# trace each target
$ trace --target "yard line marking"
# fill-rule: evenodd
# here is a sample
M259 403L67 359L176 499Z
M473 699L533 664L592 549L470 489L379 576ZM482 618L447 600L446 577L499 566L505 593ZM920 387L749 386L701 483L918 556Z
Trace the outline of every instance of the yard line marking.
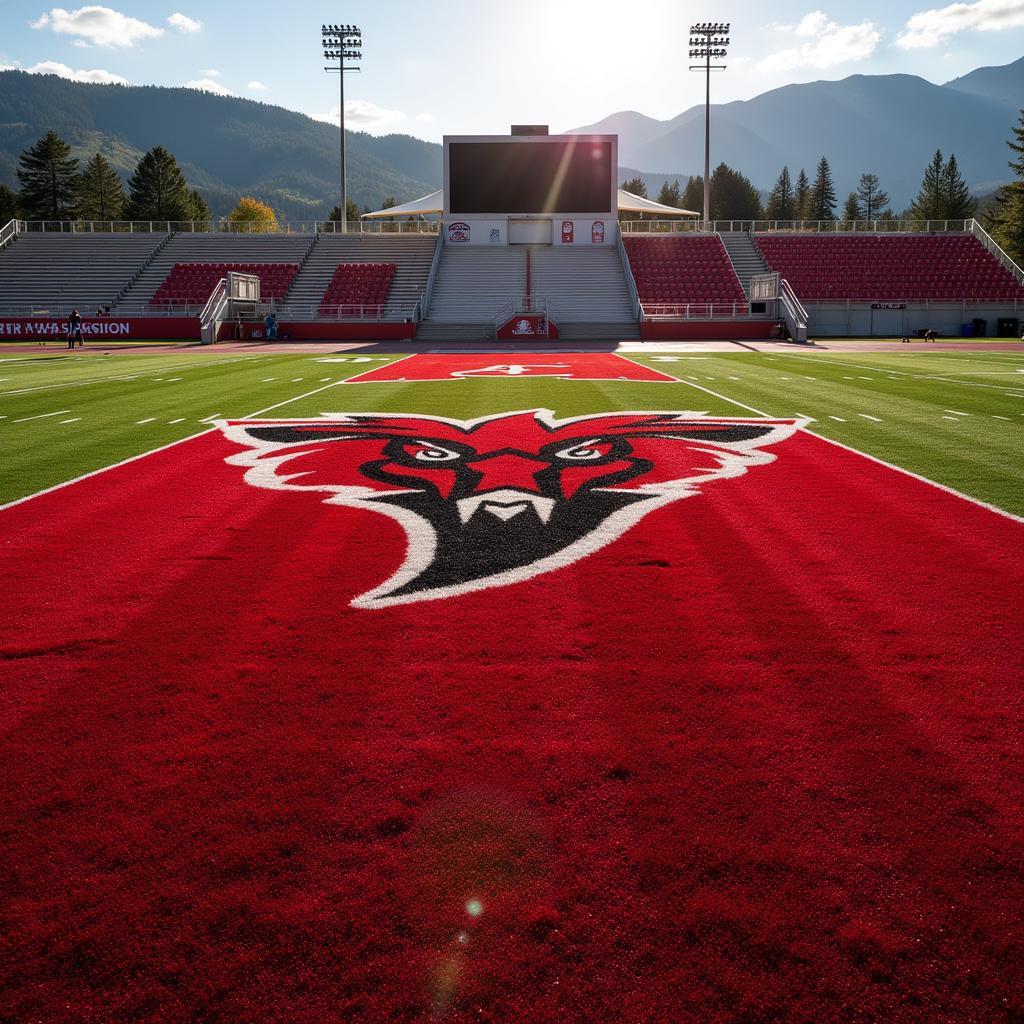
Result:
M325 382L330 380L331 379L330 377L320 378L320 382Z
M1024 524L1024 516L1020 516L946 485L930 479L905 468L872 455L824 435L802 427L804 431L828 444L838 447L902 474L983 508L1002 517ZM773 418L769 414L698 384L688 385L745 410L769 419Z
M278 378L272 377L270 378L266 378L261 381L262 382L269 382L274 381Z
M169 425L173 425L184 421L185 418L178 418L173 420L169 421Z
M222 414L218 412L202 419L198 422L208 422L217 418Z
M958 416L968 416L971 414L967 413L958 411L957 410L945 409L944 412L952 414Z
M868 381L872 381L875 379L873 378L863 376L859 376L857 379Z
M1004 416L996 414L992 414L994 419L995 418L1002 420L1011 421L1011 418L1009 417Z
M889 374L892 380L904 377L936 381L964 386L1003 390L1007 385L991 384L959 380L948 380L948 374L923 374L894 370L890 368L874 366L865 366L836 359L829 355L805 355L793 353L785 357L806 360L825 360L836 365L840 365L860 369L869 369L876 372ZM856 379L844 375L843 379ZM1024 397L1023 393L1018 397Z
M943 415L941 418L948 421L956 422L960 422L959 418L952 416Z
M295 378L291 379L291 382L299 382L303 380L302 376L299 378Z
M841 422L846 422L846 420L840 417L835 416L830 414L829 418L836 421Z
M853 380L857 378L854 378L856 377L843 375L842 379L847 380Z
M167 382L175 382L180 381L184 378L178 377L174 377L176 378L171 378L167 379Z
M740 378L732 376L731 376L727 379L734 381L738 381L741 379Z
M151 418L147 418L139 421L136 421L137 425L142 425L150 423L155 421L155 417Z
M219 428L211 426L206 429L127 458L115 463L86 473L74 478L0 505L0 512L5 510L111 470L134 462L212 432ZM244 420L256 418L288 404L304 399L344 383L344 381L336 381L321 387L248 414L240 418Z
M858 413L860 417L876 422L883 422L879 418L868 414Z
M805 380L815 381L818 379L817 378L809 376L805 376Z
M36 415L13 420L10 422L15 423L20 423L38 419L51 417L68 413L71 410L60 410L60 411Z
M72 423L80 421L80 417L76 418L71 418L64 420L60 421L60 425Z

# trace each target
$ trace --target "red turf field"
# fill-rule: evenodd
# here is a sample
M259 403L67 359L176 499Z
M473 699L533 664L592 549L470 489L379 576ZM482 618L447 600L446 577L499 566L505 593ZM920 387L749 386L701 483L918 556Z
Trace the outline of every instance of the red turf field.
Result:
M240 449L212 433L0 513L0 586L9 597L1 628L0 1019L13 1021L454 1022L1007 1022L1024 1020L1022 708L1024 589L1020 524L803 433L779 446L777 461L652 512L616 540L573 564L509 587L369 610L349 606L401 563L407 539L397 522L371 512L323 504L323 495L251 488L224 458Z

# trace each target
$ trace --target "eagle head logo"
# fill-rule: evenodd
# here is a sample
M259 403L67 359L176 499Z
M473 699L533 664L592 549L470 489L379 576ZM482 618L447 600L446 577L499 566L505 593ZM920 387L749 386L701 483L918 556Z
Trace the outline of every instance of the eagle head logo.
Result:
M571 563L612 541L654 508L697 494L708 481L742 475L748 468L771 463L775 456L763 449L789 438L803 421L711 417L699 412L619 412L558 419L551 411L536 409L463 420L412 414L328 414L316 419L220 421L218 427L244 450L226 460L245 469L245 482L261 488L323 492L327 503L373 511L396 519L407 532L408 546L404 562L385 582L352 600L355 607L373 608L443 597L518 582Z

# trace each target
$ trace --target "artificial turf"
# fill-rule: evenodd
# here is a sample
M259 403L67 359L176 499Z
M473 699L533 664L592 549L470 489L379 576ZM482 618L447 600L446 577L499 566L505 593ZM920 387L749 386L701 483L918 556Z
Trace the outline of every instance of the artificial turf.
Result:
M52 355L0 359L0 503L10 501L206 429L209 416L241 417L275 405L288 415L310 415L325 411L405 411L468 417L502 409L548 407L563 415L617 409L693 409L741 416L751 408L772 416L802 415L813 419L811 430L1019 515L1024 514L1024 352L861 353L809 354L791 352L722 354L629 353L632 359L682 378L681 385L577 381L565 383L545 378L330 387L334 383L399 356L235 355L195 351L80 358Z

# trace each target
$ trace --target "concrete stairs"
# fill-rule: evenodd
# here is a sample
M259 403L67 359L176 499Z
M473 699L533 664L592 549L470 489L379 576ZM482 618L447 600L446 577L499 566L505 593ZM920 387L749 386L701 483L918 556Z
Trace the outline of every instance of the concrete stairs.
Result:
M432 235L341 235L323 234L318 236L279 310L279 318L283 320L317 320L320 304L337 267L340 263L395 263L396 269L384 310L384 320L399 321L412 317L417 303L422 298L430 272L437 237Z
M769 273L770 269L748 233L744 232L721 232L720 237L743 289L749 299L751 278L759 274Z

